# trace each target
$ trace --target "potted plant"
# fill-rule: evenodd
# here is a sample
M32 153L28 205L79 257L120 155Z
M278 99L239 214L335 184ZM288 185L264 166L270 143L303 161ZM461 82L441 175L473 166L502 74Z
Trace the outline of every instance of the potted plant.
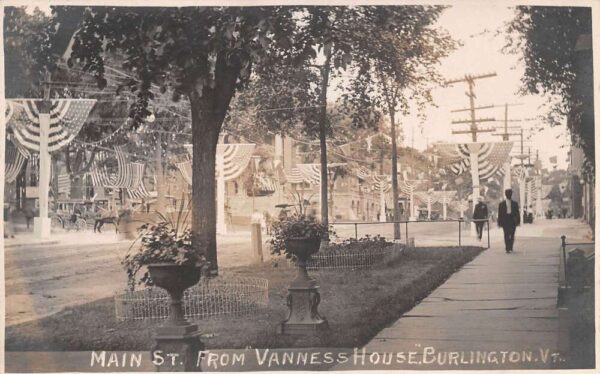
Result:
M286 257L296 259L298 270L297 275L288 288L287 304L289 309L288 317L280 326L280 332L287 334L297 334L316 333L328 328L327 321L319 315L318 308L320 301L319 287L316 280L308 275L306 268L306 264L310 257L319 250L321 239L328 234L328 227L316 221L314 217L301 214L295 214L273 223L271 245L271 253L280 255L284 253Z
M315 253L319 250L320 242L322 238L327 236L328 232L328 227L318 222L315 217L302 214L292 214L294 215L282 217L279 221L274 222L272 226L272 238L270 241L272 254L280 255L285 254L286 258L292 258L298 261L298 265L305 262Z
M137 283L142 283L148 285L155 285L164 289L168 292L171 299L171 304L169 320L163 325L183 325L187 323L184 318L182 304L182 298L184 290L194 285L200 280L202 268L206 263L204 254L195 251L192 245L192 235L187 219L189 215L189 209L184 209L183 199L175 219L170 215L164 215L157 212L158 221L153 223L145 223L138 228L139 235L130 248L122 262L127 272L129 286L132 291ZM141 270L145 270L143 274L137 282L138 274Z

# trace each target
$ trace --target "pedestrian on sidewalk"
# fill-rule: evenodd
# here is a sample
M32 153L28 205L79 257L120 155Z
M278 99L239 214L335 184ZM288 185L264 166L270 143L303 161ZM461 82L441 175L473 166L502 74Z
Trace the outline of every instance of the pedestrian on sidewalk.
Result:
M478 203L475 206L473 214L473 219L475 223L478 240L481 240L482 238L485 221L488 217L488 210L487 206L483 201L483 197L479 196L477 198Z
M504 230L505 249L507 253L513 252L513 248L515 235L516 227L520 225L520 221L519 204L512 200L512 189L508 189L504 191L506 199L500 202L498 209L498 225Z

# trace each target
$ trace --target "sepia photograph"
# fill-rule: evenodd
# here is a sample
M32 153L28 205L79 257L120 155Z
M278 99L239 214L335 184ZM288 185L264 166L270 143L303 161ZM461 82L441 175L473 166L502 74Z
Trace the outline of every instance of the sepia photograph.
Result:
M595 249L595 96L593 42L598 36L598 2L469 1L319 2L102 1L6 0L2 2L0 86L0 197L3 201L2 236L4 325L3 372L198 372L398 370L596 370Z

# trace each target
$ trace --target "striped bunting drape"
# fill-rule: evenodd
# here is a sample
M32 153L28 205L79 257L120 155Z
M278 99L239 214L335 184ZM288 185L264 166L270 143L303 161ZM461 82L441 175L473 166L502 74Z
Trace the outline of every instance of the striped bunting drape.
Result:
M118 173L111 175L111 185L117 188L128 188L131 183L131 169L130 169L121 145L114 147L117 160L118 168Z
M95 157L92 168L89 174L91 178L92 184L95 187L112 187L110 175L107 170L105 166L99 166L107 157L105 152L98 152Z
M223 156L224 181L229 181L239 177L245 170L252 156L256 144L217 144L217 154ZM216 176L219 177L219 171L217 168L216 172Z
M437 191L415 191L414 194L414 198L421 202L425 204L430 204L432 205L436 203L441 202L440 196L435 192L439 192Z
M398 185L401 192L403 194L409 197L411 193L413 193L416 187L421 181L419 180L401 180L403 181L398 181Z
M295 168L292 168L289 174L285 174L285 178L287 182L294 184L299 184L304 182L305 181L303 176L299 169L297 167L293 167Z
M12 141L6 141L5 164L5 174L4 178L6 183L10 183L14 182L20 173L25 163L25 161L28 155L23 153L23 151L16 146Z
M479 145L478 156L478 166L480 179L488 179L500 172L501 174L503 163L508 159L513 143L511 142L499 142L495 143L464 143L458 144L440 143L435 145L441 159L440 163L450 169L454 174L458 175L470 171L470 147L474 145Z
M321 178L320 179L321 168L319 163L313 163L309 164L297 164L292 170L292 174L286 177L290 183L299 183L306 182L312 185L319 185ZM329 169L330 168L341 166L345 165L345 163L332 163L327 165ZM300 182L292 182L292 180L300 180ZM298 171L294 171L295 168Z
M240 176L247 167L255 148L255 144L217 144L217 155L223 156L224 181L230 181ZM192 161L186 161L175 164L188 184L192 184ZM186 147L191 157L193 149L191 145L187 145ZM219 176L218 167L215 172L217 178Z
M123 188L137 190L143 182L143 178L145 166L143 163L133 162L129 162L127 157L124 152L122 146L115 147L118 169L116 174L109 173L105 166L98 165L107 158L106 152L100 152L96 154L93 170L89 173L92 180L92 185L97 187L118 188Z
M136 190L140 187L139 186L143 184L143 178L144 174L145 164L137 162L133 162L135 163L130 163L131 174L130 183L128 187L127 188L132 190Z
M321 180L320 173L320 164L312 163L314 164L297 164L296 167L302 176L303 180L304 181L312 185L319 185Z
M48 144L48 152L55 152L73 140L80 130L96 101L92 99L55 99L51 101L50 115L50 124ZM29 150L39 152L40 146L40 136L39 109L42 104L43 100L29 99L25 100L10 100L10 110L12 114L7 126L11 127L18 142Z
M142 181L144 170L144 164L135 162L129 162L128 158L125 154L121 145L114 148L117 159L118 167L118 173L114 175L111 175L111 186L116 188L137 189Z
M137 188L133 189L128 189L126 190L128 195L130 199L135 199L139 200L144 199L150 197L156 197L157 195L156 191L148 191L145 186L144 182L142 180Z
M353 171L357 178L364 180L369 180L371 177L371 171L366 168L362 166L361 167L355 168Z
M392 188L390 181L391 180L391 176L390 176L373 175L372 177L375 185L378 191L381 191L382 187L383 188L383 192L386 193L390 192Z

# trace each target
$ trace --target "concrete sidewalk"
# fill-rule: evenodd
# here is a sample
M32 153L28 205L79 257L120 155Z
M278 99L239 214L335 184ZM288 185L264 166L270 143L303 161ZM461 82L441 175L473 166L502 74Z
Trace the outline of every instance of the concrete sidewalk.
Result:
M485 251L455 274L444 284L434 291L418 305L390 326L377 334L366 346L359 350L349 364L336 366L335 369L510 369L553 368L564 363L559 351L559 328L557 300L560 235L564 234L573 239L584 239L587 231L585 224L572 220L543 220L518 229L514 253L506 254L498 230L494 230L491 249Z

